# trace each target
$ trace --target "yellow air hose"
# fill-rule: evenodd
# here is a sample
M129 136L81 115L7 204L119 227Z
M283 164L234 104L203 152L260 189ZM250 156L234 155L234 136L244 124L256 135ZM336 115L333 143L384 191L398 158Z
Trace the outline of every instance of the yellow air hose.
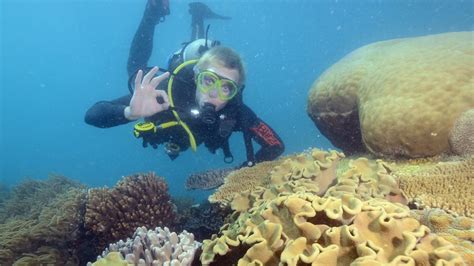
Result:
M196 152L197 148L196 141L194 136L192 132L188 126L184 121L182 121L175 109L175 108L172 95L172 85L174 81L174 77L177 75L180 70L189 65L197 63L198 59L195 60L191 60L184 62L177 67L173 72L170 78L168 83L168 87L167 91L171 108L171 110L177 121L184 129L188 135L190 143L191 149Z

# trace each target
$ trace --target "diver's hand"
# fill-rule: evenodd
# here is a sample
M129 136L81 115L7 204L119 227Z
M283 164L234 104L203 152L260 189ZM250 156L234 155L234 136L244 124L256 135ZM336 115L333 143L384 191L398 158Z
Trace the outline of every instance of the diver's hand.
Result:
M156 90L156 87L164 80L169 77L169 71L156 77L153 76L158 72L158 67L153 67L142 79L143 71L139 70L135 79L135 89L131 100L129 106L125 108L124 113L125 117L130 120L134 120L151 116L169 108L169 101L167 93L162 90ZM157 102L157 97L161 97L163 99L162 103Z

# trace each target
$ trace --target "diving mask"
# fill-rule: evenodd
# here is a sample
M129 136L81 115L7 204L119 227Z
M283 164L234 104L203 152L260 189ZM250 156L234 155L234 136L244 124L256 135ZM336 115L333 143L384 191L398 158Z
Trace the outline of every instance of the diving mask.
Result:
M208 70L203 71L199 72L196 79L197 83L197 87L201 93L206 94L213 90L217 90L218 96L220 100L227 101L233 98L239 92L239 87L236 82L227 78L221 76L212 71Z

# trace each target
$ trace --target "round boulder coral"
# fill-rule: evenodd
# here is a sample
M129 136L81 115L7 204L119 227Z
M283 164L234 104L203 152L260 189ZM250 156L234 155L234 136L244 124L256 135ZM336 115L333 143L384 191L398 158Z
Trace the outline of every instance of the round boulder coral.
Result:
M315 82L310 90L307 111L319 130L337 147L348 153L369 151L378 155L415 157L425 157L453 151L449 142L449 136L454 127L455 121L467 110L474 108L474 85L473 81L474 59L473 32L455 32L442 34L377 42L360 48L349 54L327 70Z
M463 155L474 155L474 109L471 109L461 114L459 118L455 121L454 126L450 133L449 137L449 141L452 149L456 154Z

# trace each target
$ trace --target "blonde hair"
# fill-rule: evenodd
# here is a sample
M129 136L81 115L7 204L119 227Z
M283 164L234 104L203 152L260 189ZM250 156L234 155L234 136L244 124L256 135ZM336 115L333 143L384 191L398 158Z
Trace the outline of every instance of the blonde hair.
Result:
M199 60L196 66L199 70L203 70L209 67L210 65L215 64L231 69L237 70L239 74L239 79L237 82L240 87L245 83L245 78L246 78L244 65L241 58L238 53L234 50L228 47L220 46L215 46L204 53Z

